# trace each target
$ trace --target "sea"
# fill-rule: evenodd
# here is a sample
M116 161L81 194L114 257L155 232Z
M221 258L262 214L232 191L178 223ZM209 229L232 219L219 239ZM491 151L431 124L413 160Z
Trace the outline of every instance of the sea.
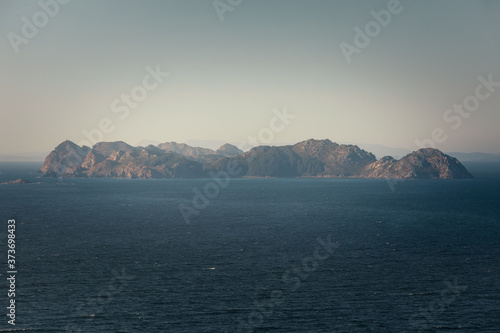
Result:
M0 301L2 310L0 331L47 332L417 332L500 332L500 167L469 168L476 178L463 180L421 180L389 181L378 179L188 179L160 180L114 179L40 178L40 163L5 163L0 163L0 183L21 177L33 183L0 185L0 257L4 258L0 266Z

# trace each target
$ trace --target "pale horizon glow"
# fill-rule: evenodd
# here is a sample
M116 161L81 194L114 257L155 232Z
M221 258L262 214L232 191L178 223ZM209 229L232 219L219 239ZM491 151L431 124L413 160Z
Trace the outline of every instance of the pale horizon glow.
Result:
M0 156L50 151L66 138L78 144L87 139L83 132L98 128L103 119L111 119L113 129L103 135L103 141L124 141L134 146L144 140L186 142L202 141L243 142L269 125L274 110L286 108L297 117L268 144L295 143L311 138L331 140L338 143L377 144L395 148L418 149L415 140L429 139L436 128L441 128L447 138L435 146L442 151L500 153L500 111L500 87L487 98L455 129L443 117L446 111L476 92L480 76L500 82L500 19L500 3L492 0L400 1L402 10L348 63L340 47L341 42L354 44L355 26L362 27L373 18L369 11L387 10L389 1L349 1L248 0L226 13L222 22L210 1L182 0L117 1L75 0L60 6L58 13L15 53L7 36L12 32L20 35L24 17L31 19L40 9L39 1L9 0L0 2L0 78L2 102ZM123 112L113 112L113 102L142 84L146 75L157 67L168 73L124 119L119 119Z

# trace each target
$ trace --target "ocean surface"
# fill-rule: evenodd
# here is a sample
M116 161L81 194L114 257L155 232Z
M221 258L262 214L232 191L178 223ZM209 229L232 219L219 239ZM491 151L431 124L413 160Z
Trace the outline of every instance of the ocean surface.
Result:
M385 180L337 179L233 179L223 189L211 179L185 180L52 179L38 178L34 171L41 165L32 163L0 163L0 182L22 177L36 183L0 185L0 246L4 260L0 270L2 315L0 331L18 330L29 332L235 332L500 332L500 177L490 168L474 180L408 180L394 184L393 191ZM7 224L9 219L16 219L16 326L8 324ZM179 209L180 204L197 210L187 224ZM210 198L193 202L196 191L203 193L207 188Z

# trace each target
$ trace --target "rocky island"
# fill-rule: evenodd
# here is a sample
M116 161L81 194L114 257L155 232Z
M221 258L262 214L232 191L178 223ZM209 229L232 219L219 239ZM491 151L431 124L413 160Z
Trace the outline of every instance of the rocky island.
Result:
M310 139L293 145L279 146L259 146L245 152L230 144L226 144L216 150L191 146L172 142L162 143L156 146L152 145L133 147L121 141L115 142L100 142L91 147L81 147L68 140L61 143L47 156L40 172L47 177L86 177L145 178L203 178L224 170L230 165L236 170L231 176L236 177L274 177L287 178L306 177L329 178L373 178L420 179L448 179L471 178L473 177L458 160L436 149L428 148L419 149L398 160L388 156L377 160L373 154L353 145L338 144L328 140L318 140Z
M18 179L10 181L5 182L1 182L0 184L29 184L33 182L20 178L18 178Z

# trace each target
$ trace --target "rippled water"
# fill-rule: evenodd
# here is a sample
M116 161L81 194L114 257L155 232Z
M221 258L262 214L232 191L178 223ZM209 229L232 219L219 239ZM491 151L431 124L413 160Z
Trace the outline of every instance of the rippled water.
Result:
M424 180L400 182L393 193L384 180L244 179L233 180L187 225L179 211L178 204L192 204L193 188L203 189L208 180L37 179L33 165L15 166L1 165L3 180L21 176L39 183L33 184L0 185L0 209L4 225L0 240L6 256L7 219L16 218L17 263L16 328L32 332L270 332L497 332L500 327L500 179L446 180ZM6 308L8 285L4 281L3 303ZM5 314L0 329L11 329ZM5 281L6 268L0 271Z

